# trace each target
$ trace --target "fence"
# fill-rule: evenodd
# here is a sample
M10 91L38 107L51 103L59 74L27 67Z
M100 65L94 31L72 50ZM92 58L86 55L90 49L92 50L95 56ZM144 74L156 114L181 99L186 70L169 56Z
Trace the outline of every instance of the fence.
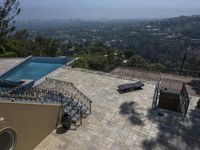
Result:
M186 87L185 83L183 83L183 86L179 96L180 98L180 107L182 118L185 118L187 114L188 109L190 101L190 100Z
M154 93L152 105L152 109L158 108L157 107L159 97L160 89L160 84L162 83L158 82L156 85L155 92Z

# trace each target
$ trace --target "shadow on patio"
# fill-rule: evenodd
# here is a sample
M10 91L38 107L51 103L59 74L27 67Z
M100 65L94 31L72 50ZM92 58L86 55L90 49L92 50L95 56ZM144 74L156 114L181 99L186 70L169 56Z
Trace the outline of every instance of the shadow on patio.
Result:
M195 94L200 94L200 80L192 80L189 82L187 82L187 86L188 85L192 87L192 90L196 91L195 92Z
M56 130L56 134L64 134L70 129L67 129L62 126L58 127Z
M125 102L120 105L120 114L128 116L129 121L134 125L142 125L143 127L144 123L142 119L141 119L142 117L138 110L141 108L137 108L137 103L133 101L129 101L131 102Z
M189 112L188 116L184 121L175 116L171 115L158 116L156 112L149 111L149 113L148 118L152 121L156 123L157 123L157 127L158 132L156 136L150 136L148 140L143 141L143 149L148 150L152 150L156 148L161 149L189 149L193 150L195 149L199 149L200 137L200 113L194 110L194 111ZM153 130L157 130L155 129L150 129Z

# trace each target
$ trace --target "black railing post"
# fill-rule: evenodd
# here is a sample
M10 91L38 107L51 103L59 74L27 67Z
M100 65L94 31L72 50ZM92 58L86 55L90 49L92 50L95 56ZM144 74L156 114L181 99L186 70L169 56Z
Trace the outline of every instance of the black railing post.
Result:
M90 115L92 111L91 109L93 108L91 108L92 102L90 100Z
M82 108L79 109L80 113L80 127L82 125L82 121L83 115L81 109Z

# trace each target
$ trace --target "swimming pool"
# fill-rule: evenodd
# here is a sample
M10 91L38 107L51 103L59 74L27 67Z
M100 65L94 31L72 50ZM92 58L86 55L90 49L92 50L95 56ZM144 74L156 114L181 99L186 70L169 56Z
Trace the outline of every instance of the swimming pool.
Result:
M0 77L0 80L4 80L17 82L23 79L33 80L36 81L40 79L50 73L62 66L66 63L73 61L73 59L69 58L64 58L64 61L63 58L44 57L33 57L18 65L4 74Z

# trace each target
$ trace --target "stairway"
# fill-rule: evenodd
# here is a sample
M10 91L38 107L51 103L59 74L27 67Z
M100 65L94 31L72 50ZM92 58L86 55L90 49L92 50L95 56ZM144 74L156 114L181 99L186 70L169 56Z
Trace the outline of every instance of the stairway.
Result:
M67 113L74 124L75 128L81 125L82 125L82 118L87 117L90 113L91 115L91 105L92 101L74 86L73 83L63 81L55 79L50 78L46 78L43 82L36 86L36 88L46 90L44 89L51 91L51 92L53 91L59 93L61 93L61 100L60 100L63 107L63 113L65 114ZM46 99L48 98L44 98L42 99ZM55 103L55 99L54 97L54 101ZM52 98L52 96L49 97Z
M38 85L34 87L30 88L23 93L17 93L1 92L0 90L0 98L7 99L9 99L13 101L28 102L36 102L48 104L52 104L52 103L56 104L60 104L63 108L62 113L65 114L67 113L70 117L70 119L73 123L74 128L76 128L81 125L82 125L82 118L87 117L91 112L91 103L93 102L80 91L71 83L59 80L52 79L50 78L46 78L45 80Z
M77 127L82 125L82 118L86 117L88 114L87 115L87 111L86 107L85 107L80 103L76 100L68 97L65 97L62 104L63 108L63 113L66 114L66 113L70 116L70 120L71 120L73 124L72 125L72 129L76 129Z

